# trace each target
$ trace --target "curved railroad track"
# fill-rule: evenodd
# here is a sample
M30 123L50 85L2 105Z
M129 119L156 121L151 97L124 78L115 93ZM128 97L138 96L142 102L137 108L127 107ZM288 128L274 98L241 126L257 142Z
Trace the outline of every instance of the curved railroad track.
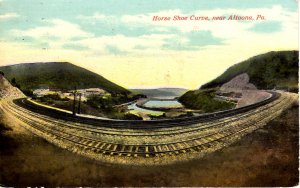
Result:
M116 123L117 126L107 126L107 121L98 121L96 125L83 123L83 121L75 121L70 117L59 119L27 109L22 105L10 98L5 98L0 101L0 107L12 118L18 119L26 129L56 145L82 155L105 162L138 165L167 164L201 157L205 154L216 150L226 146L238 140L244 135L249 133L261 127L271 120L276 117L285 109L297 100L297 95L283 92L275 98L267 103L263 103L247 110L237 111L239 113L220 114L216 116L212 115L207 118L196 118L192 119L187 123L171 121L169 125L165 122L160 122L155 124L155 129L150 129L147 123L144 129L139 124L139 128L133 128L127 125L121 126L122 124Z

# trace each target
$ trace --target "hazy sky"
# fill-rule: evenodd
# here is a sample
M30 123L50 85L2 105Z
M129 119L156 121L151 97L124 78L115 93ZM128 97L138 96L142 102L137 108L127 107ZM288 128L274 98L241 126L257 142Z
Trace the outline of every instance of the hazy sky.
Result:
M4 65L27 62L68 61L100 74L112 81L125 87L149 87L176 86L194 89L218 76L230 66L252 56L270 51L298 49L298 6L296 0L178 0L75 0L0 0L0 66ZM229 17L230 15L247 16L252 16L254 20L239 21L231 20L213 21L212 16L224 16ZM199 20L189 20L191 15L200 16L208 16L211 21ZM166 17L171 17L171 21L153 21L153 16ZM178 16L187 16L188 20L180 21L172 21L173 17ZM265 20L256 20L258 14L264 16Z

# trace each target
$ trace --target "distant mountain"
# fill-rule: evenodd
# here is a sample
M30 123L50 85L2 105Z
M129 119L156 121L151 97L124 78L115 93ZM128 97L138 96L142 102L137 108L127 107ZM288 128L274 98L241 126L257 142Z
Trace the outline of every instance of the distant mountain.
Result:
M275 52L273 51L261 55L255 56L247 60L229 67L224 73L215 79L201 86L200 90L201 89L220 87L220 86L234 78L234 77L243 73L247 73L250 78L250 83L254 84L258 89L271 89L275 88L280 89L298 90L298 73L299 51L279 51Z
M181 88L158 88L154 89L129 89L132 91L137 93L141 93L145 95L150 98L169 97L177 97L185 93L188 90Z
M229 88L235 86L240 89L244 83L240 83L246 78L247 84L245 82L243 87L246 87L262 89L288 89L291 91L298 91L298 51L281 51L275 52L271 52L253 57L247 60L229 67L224 73L215 79L201 86L200 90L188 91L184 95L180 96L179 101L185 106L189 108L202 110L204 112L208 112L222 110L232 108L232 104L222 101L214 99L215 93L221 85L225 88L226 84Z
M49 62L45 63L30 63L7 66L0 67L0 71L2 71L7 79L11 81L16 82L20 86L22 90L30 90L39 88L43 88L47 87L57 89L68 89L66 90L74 89L75 85L77 89L94 88L101 88L111 93L129 93L131 92L122 87L110 81L99 75L81 67L72 64L67 62Z

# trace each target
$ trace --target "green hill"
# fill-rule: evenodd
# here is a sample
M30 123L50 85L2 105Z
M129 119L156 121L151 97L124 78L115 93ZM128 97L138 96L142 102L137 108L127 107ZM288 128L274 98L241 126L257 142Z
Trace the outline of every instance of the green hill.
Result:
M6 78L11 81L15 82L20 86L22 90L30 90L39 88L43 88L47 87L57 89L64 89L68 90L73 89L76 85L77 89L94 88L101 88L111 93L130 93L129 91L97 74L78 66L72 64L67 62L49 62L45 63L34 63L20 64L0 67L0 71L4 73Z
M221 75L215 79L201 86L200 90L201 89L213 88L218 87L225 83L229 81L236 76L243 73L248 73L250 78L250 82L254 84L257 88L262 89L271 89L275 88L280 89L287 89L297 91L298 89L298 51L278 51L276 52L272 51L261 55L255 56L247 60L240 63L234 65L229 68Z
M209 112L227 109L234 107L233 103L230 103L223 101L218 100L214 98L215 93L218 87L229 81L238 75L245 73L249 74L250 79L250 83L252 83L259 89L288 89L291 91L298 91L298 51L281 51L275 52L273 51L268 53L256 56L253 57L247 60L229 67L224 73L215 79L201 86L200 90L190 91L187 92L179 98L179 101L185 106L192 109L196 109L200 110L204 112Z
M156 88L154 89L129 89L132 91L137 93L141 93L147 96L148 97L152 98L152 97L156 98L154 97L177 97L185 93L188 90L181 88Z
M187 92L178 99L185 107L192 109L200 110L203 113L213 112L215 111L226 110L234 107L235 105L234 103L215 99L215 89L208 89L206 90L199 90L189 91Z

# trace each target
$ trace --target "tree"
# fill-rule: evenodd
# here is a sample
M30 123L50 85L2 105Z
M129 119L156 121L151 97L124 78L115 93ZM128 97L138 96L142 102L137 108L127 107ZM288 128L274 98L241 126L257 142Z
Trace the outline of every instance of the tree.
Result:
M20 84L17 83L15 78L12 78L11 82L12 86L16 87L20 89L21 89L21 88Z
M13 86L16 86L17 82L16 84L16 79L14 78L12 78L11 83Z

